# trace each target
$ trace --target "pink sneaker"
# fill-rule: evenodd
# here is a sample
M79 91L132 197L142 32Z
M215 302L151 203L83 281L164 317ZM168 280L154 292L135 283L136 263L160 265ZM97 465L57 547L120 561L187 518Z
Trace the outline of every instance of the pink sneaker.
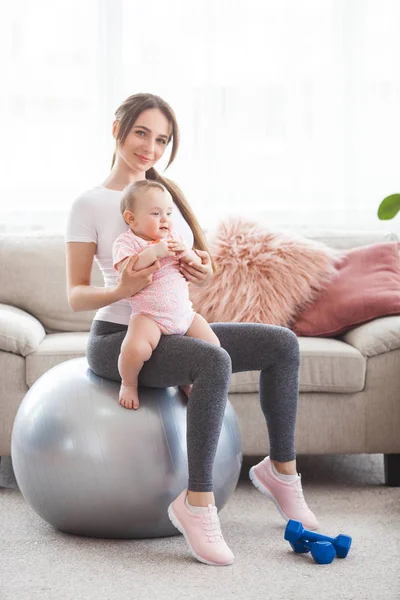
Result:
M280 479L273 473L270 458L267 456L264 460L250 469L249 475L252 482L259 490L275 503L279 511L285 520L293 519L301 522L306 529L314 530L318 529L319 524L315 516L308 507L304 498L301 483L301 475L294 482L286 482Z
M194 557L201 562L209 565L218 566L222 566L231 565L234 560L234 556L225 541L222 535L216 506L208 505L208 512L201 514L194 514L188 509L185 503L187 492L186 489L169 505L168 512L168 516L173 524L184 536Z

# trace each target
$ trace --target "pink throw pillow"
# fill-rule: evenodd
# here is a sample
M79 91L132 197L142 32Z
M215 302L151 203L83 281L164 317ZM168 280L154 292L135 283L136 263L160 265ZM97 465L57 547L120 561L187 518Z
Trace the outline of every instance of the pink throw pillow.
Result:
M356 326L379 317L396 314L400 314L400 273L399 242L387 242L356 248L348 251L338 268L338 273L318 299L301 313L292 328L298 336L332 336L340 334Z
M263 323L287 326L293 322L299 311L316 298L337 272L335 262L343 253L328 247L321 243L277 232L270 231L263 226L240 218L231 218L221 223L215 234L209 239L210 251L216 265L216 272L210 281L202 286L190 286L190 296L195 310L209 322L225 321Z

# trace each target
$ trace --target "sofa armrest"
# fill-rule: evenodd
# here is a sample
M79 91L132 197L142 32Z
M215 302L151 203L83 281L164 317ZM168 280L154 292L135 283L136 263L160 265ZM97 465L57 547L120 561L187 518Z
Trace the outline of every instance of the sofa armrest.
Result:
M24 357L29 354L37 350L40 344L46 335L46 333L41 323L34 317L28 313L18 308L4 304L0 304L0 350L16 354Z
M363 356L370 357L385 353L400 348L400 315L379 318L359 326L347 332L341 336L342 340L359 350Z

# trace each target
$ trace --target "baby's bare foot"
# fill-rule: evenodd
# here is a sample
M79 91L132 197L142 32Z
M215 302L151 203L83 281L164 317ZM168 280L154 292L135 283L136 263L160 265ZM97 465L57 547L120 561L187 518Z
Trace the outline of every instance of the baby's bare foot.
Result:
M191 385L187 385L183 386L179 386L179 390L180 388L185 394L188 399L189 399L190 393L193 386Z
M137 387L133 386L127 386L122 384L120 389L119 396L119 401L122 406L128 409L138 409L139 403Z

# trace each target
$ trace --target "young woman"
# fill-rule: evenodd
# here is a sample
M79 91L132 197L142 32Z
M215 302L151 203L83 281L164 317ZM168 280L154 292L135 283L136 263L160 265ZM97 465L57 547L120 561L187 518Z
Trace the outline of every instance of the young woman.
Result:
M285 520L292 518L300 521L308 528L316 529L318 525L316 518L307 506L303 496L300 477L296 470L294 439L298 394L299 352L297 338L289 329L261 324L217 323L210 325L222 345L216 346L192 337L163 335L149 360L144 363L139 376L139 385L153 387L192 386L187 408L187 443L189 474L188 486L171 504L168 512L173 523L184 535L195 557L208 565L230 565L234 558L222 535L213 494L212 469L224 413L231 372L260 370L260 403L267 422L270 444L270 456L251 469L250 476L255 486L275 503ZM128 228L120 212L120 202L123 190L129 183L146 179L160 181L170 193L176 206L174 227L201 259L201 265L181 263L181 272L191 284L202 284L212 276L212 263L203 233L190 207L179 188L171 181L160 176L154 167L170 142L172 146L168 167L178 151L179 132L174 112L164 100L151 94L135 94L127 99L116 111L112 129L116 144L111 170L103 183L84 193L75 200L70 211L66 234L68 294L70 306L75 311L97 310L89 338L87 356L90 367L99 376L121 382L117 364L121 346L126 334L131 312L129 298L151 283L153 275L160 267L159 262L139 271L133 269L138 256L127 261L118 279L112 263L112 247L115 239ZM91 269L95 257L104 275L105 288L91 286Z

